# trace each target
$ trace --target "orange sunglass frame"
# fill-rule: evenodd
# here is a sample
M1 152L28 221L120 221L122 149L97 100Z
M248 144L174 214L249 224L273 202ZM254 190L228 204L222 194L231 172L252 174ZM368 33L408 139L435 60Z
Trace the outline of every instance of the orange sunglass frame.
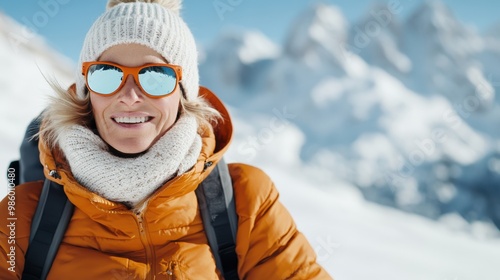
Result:
M182 79L182 68L181 66L163 63L152 63L146 64L136 67L129 67L114 63L110 62L100 61L94 61L90 62L86 62L82 63L82 75L85 77L85 81L87 89L97 94L104 96L111 96L117 93L124 85L129 75L132 75L135 83L140 89L142 93L151 98L161 98L167 96L176 91L179 86L179 83ZM149 67L155 67L153 66L167 67L173 69L176 75L176 83L175 87L171 92L164 95L152 95L146 92L140 83L139 78L139 72L143 69ZM116 90L109 94L104 94L92 91L89 86L87 77L88 71L91 66L100 64L109 65L119 68L123 73L123 77L121 83Z

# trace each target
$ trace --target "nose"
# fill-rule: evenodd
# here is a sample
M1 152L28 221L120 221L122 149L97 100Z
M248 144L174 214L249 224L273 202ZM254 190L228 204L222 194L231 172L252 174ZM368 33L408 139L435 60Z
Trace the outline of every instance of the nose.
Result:
M129 75L126 79L125 83L118 93L119 97L119 101L126 104L130 106L136 103L139 103L143 100L144 96L141 90L137 85L132 75Z

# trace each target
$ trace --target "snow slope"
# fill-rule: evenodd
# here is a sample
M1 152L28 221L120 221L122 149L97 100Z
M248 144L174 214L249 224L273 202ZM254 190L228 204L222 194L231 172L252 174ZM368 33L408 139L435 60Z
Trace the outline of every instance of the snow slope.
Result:
M1 131L0 147L2 147L0 166L1 174L5 174L9 162L19 158L19 147L28 123L34 118L39 115L45 106L47 97L52 92L45 79L58 81L62 85L69 85L71 68L69 60L57 54L47 46L43 39L30 32L4 15L0 13L0 99L0 117L6 121L2 122ZM0 180L3 187L7 185L6 176L2 176ZM6 193L4 187L0 192L2 196Z
M416 215L409 214L366 201L360 191L344 181L333 179L315 167L303 165L294 152L298 152L304 140L304 136L296 126L289 122L279 123L280 128L273 135L266 138L265 145L251 145L255 137L270 129L273 119L260 115L250 115L231 107L230 111L234 119L235 131L235 139L226 156L228 161L241 161L259 166L271 176L280 192L282 201L287 207L297 222L299 229L305 233L318 255L318 261L337 279L360 280L364 279L451 280L496 279L500 245L500 240L490 225L478 222L469 225L457 215L452 214L443 218L440 222L432 221ZM255 154L248 151L250 146L255 149Z
M293 122L299 113L292 107L284 108L288 103L275 103L257 112L229 106L235 125L235 138L226 160L255 164L270 174L281 193L281 199L295 218L300 230L304 232L317 252L319 261L336 279L437 280L493 280L498 278L498 261L500 257L500 240L487 224L478 222L469 225L457 215L451 214L444 217L438 222L368 202L363 197L363 193L321 163L332 163L331 158L341 158L326 151L312 162L305 163L300 156L303 145L309 140L301 127ZM17 150L27 123L43 109L45 96L51 93L37 66L64 82L71 81L71 69L38 38L30 38L31 43L14 48L10 42L11 31L19 31L19 27L0 14L0 62L2 74L0 80L0 95L1 113L5 120L0 127L2 142L0 149L2 160L0 168L5 170L7 161L17 157ZM362 118L364 114L371 114L369 107L392 107L397 112L398 106L389 102L390 98L378 100L385 91L363 93L362 87L375 82L371 79L359 78L360 88L356 90L356 82L343 80L342 86L352 89L353 98L367 98L364 94L377 96L367 108L356 108L352 116ZM351 95L342 92L332 93L324 90L336 85L337 80L326 80L318 85L310 100L310 104L324 104L326 108L337 106L333 101ZM450 104L438 98L435 103L428 103L426 98L413 96L411 92L401 86L395 93L384 93L393 97L400 91L404 98L395 100L409 115L418 114L409 105L413 102L445 108ZM362 153L365 144L361 141L355 147L368 159L379 157L388 141L382 133L405 128L403 124L395 127L378 126L379 136L369 136L381 142L377 148ZM383 87L385 82L393 84L394 79L378 70L369 69L363 61L357 61L360 71L369 71L380 81L377 86ZM471 131L466 141L474 141L476 134ZM264 53L266 59L276 57L276 53ZM0 196L5 196L6 188L0 188ZM257 64L265 68L272 65ZM372 157L366 156L369 152L374 153ZM247 65L256 66L255 61ZM439 110L431 107L429 111ZM2 185L6 185L2 176ZM354 67L351 62L348 67Z

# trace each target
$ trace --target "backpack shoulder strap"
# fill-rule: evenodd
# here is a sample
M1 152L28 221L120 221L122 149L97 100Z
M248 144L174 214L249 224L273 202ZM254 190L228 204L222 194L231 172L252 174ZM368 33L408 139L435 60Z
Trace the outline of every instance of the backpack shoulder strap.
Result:
M40 155L38 147L39 142L39 138L34 136L39 132L41 123L41 115L31 121L27 128L19 151L20 151L19 168L20 166L19 175L19 183L23 183L32 181L45 180L44 169L40 161Z
M206 235L215 259L217 267L222 273L225 280L238 279L237 266L238 262L235 248L237 225L237 217L231 179L227 166L222 159L205 180L199 186L195 192L197 197Z
M46 179L45 180L41 195L34 215L32 221L29 245L25 257L25 266L22 277L23 280L45 279L49 272L66 230L73 213L74 208L73 204L69 201L61 185Z

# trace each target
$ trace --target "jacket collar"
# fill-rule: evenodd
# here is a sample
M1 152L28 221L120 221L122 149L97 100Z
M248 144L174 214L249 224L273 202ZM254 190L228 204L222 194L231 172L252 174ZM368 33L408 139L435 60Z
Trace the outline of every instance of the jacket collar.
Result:
M226 108L218 97L207 88L200 87L199 95L203 97L222 115L222 119L217 124L213 124L211 128L204 129L201 135L202 141L202 150L194 167L187 172L170 180L155 192L148 201L148 208L152 207L156 207L168 200L184 195L195 190L200 183L204 180L219 161L227 150L232 140L233 130L231 119ZM62 153L59 149L49 149L41 138L39 143L40 157L41 162L44 167L44 172L46 177L55 182L64 186L64 190L71 202L81 209L86 209L92 213L87 213L91 216L98 215L102 215L102 211L123 211L127 210L125 205L108 200L90 191L78 183L71 174L70 169ZM96 207L91 207L90 203Z

